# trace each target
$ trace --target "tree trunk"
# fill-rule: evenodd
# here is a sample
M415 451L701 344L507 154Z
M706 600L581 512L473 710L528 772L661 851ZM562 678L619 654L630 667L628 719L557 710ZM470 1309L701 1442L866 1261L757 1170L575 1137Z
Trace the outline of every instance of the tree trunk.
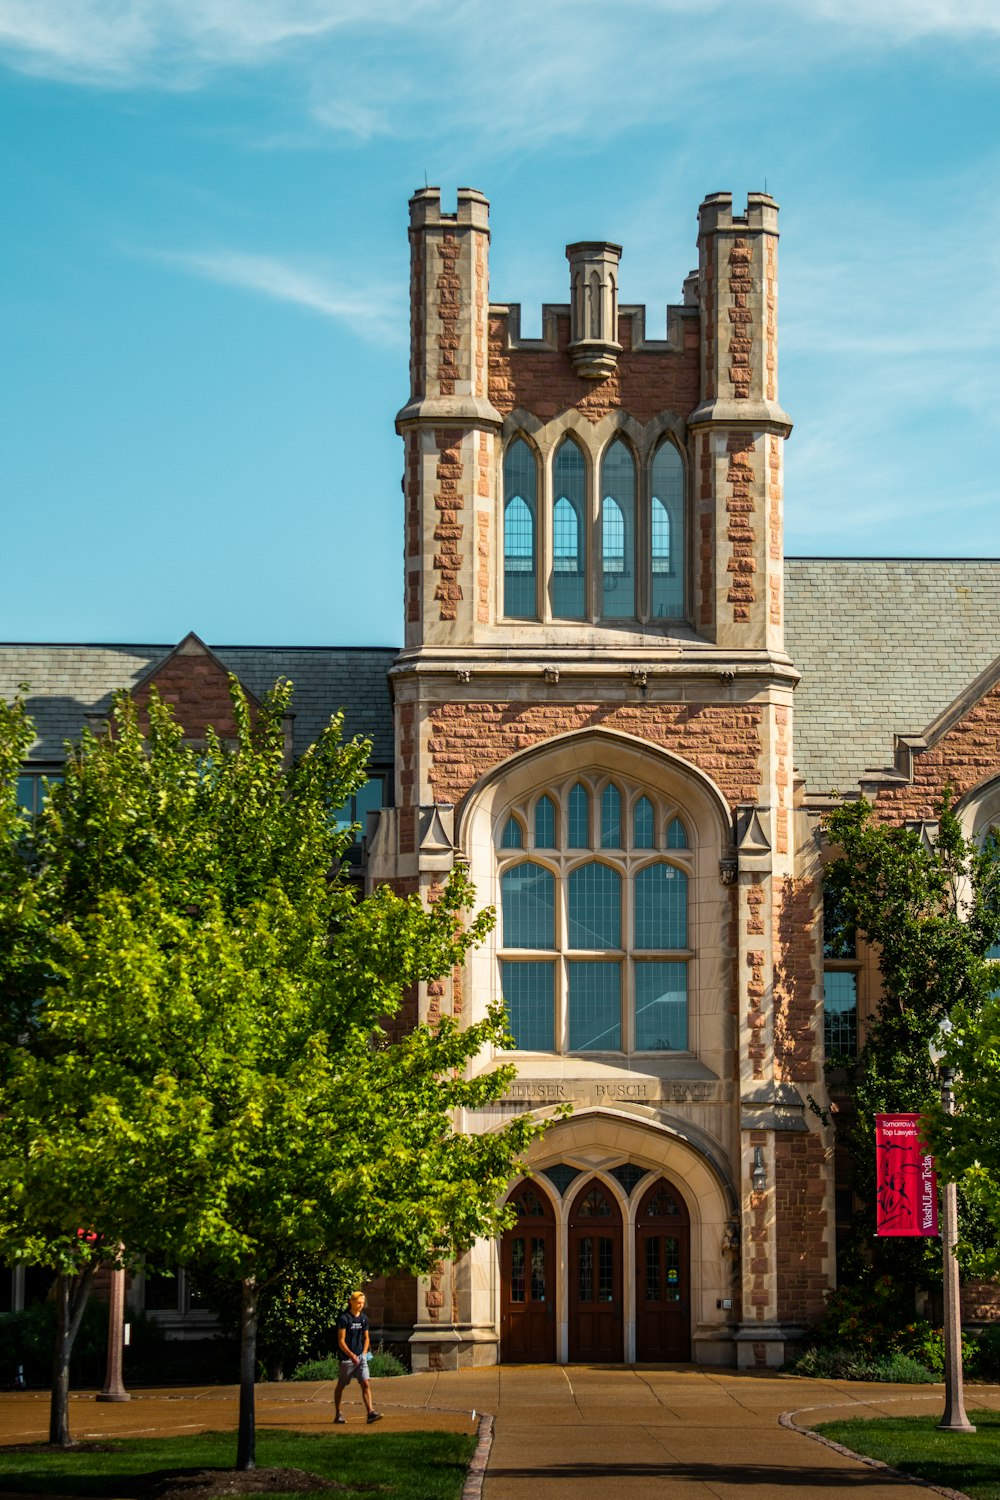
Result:
M49 1443L63 1448L71 1446L68 1405L70 1360L74 1341L80 1325L95 1273L97 1263L91 1262L85 1269L73 1276L60 1271L55 1280L56 1326L52 1373Z
M239 1422L236 1470L251 1470L255 1468L255 1396L256 1344L259 1290L254 1276L242 1280Z

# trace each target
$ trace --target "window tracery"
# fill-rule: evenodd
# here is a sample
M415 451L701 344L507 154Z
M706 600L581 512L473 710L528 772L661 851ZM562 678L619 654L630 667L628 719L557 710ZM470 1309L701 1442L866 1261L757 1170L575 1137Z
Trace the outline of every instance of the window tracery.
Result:
M676 811L645 791L607 778L575 778L532 795L524 806L509 812L499 839L501 914L499 941L501 983L511 1029L519 1050L584 1052L684 1051L688 1049L688 971L693 958L688 931L688 878L692 858L687 834ZM511 846L503 841L510 820L534 833L530 846Z

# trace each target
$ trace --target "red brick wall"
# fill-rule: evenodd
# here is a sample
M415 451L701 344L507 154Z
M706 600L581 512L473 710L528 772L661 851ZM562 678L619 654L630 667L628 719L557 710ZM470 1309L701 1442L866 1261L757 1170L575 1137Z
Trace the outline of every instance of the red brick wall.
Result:
M913 782L880 790L875 800L876 808L885 821L901 822L907 819L931 818L935 816L934 807L946 786L950 786L958 798L1000 772L1000 685L990 691L963 716L933 747L913 757Z
M699 767L715 780L731 804L759 800L762 709L752 705L688 705L630 704L626 705L491 703L460 702L435 705L430 711L431 785L435 801L458 804L482 775L514 754L560 734L597 726L627 733L674 752Z
M177 720L183 727L188 738L199 740L204 738L207 728L211 725L223 739L234 739L237 733L229 690L228 675L211 656L199 654L178 654L170 657L134 695L135 702L141 708L148 703L151 687L155 685L161 698L174 707ZM145 722L145 716L140 713L140 722Z
M685 320L685 346L683 352L632 352L632 318L620 317L618 338L623 347L614 374L600 382L578 376L566 351L570 336L569 316L558 317L558 351L507 350L507 315L493 315L490 321L490 401L504 415L521 406L545 422L569 409L575 409L595 423L614 410L623 409L643 424L665 410L686 417L699 402L698 320Z
M774 882L772 895L775 944L774 991L774 1051L777 1076L780 1081L815 1083L818 1075L816 1060L819 980L818 975L819 949L815 881L788 878Z
M804 1133L777 1133L775 1137L775 1178L777 1313L780 1321L798 1323L815 1320L823 1314L825 1303L824 1292L828 1284L826 1270L825 1152L822 1140L816 1132Z

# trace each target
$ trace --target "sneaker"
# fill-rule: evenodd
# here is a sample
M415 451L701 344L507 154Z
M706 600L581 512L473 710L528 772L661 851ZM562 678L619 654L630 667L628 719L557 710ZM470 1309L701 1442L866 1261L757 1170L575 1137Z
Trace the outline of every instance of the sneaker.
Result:
M334 1417L334 1425L346 1425L346 1420L344 1416L339 1414Z
M382 1414L373 1411L368 1414L367 1419L368 1425L382 1420Z

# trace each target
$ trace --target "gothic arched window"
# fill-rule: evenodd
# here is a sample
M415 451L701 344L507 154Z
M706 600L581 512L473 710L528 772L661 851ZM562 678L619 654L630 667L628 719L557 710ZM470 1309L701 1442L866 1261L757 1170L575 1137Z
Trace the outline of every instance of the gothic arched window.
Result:
M680 453L671 441L663 441L653 459L651 478L651 573L650 614L652 619L674 619L684 617L685 542L684 537L684 472Z
M504 538L504 614L509 618L536 619L538 611L537 590L537 470L534 454L524 439L517 439L507 450L503 467L504 490L503 530Z
M688 947L688 877L693 858L686 837L683 848L658 855L649 850L671 845L665 829L681 825L673 809L649 791L582 775L548 787L539 797L510 808L505 816L520 829L534 827L534 848L547 850L544 865L501 841L496 853L500 863L501 922L499 935L501 979L510 1027L520 1050L572 1052L686 1051L688 1044L688 974L693 955ZM600 810L601 858L588 853L594 843L592 818ZM623 806L632 808L631 819L622 817Z
M587 614L586 565L587 512L586 495L586 467L582 451L572 438L566 438L557 452L553 469L553 543L551 605L553 615L558 618L583 619Z
M601 467L601 515L602 563L601 615L610 619L634 618L636 610L635 575L635 466L631 452L620 438L612 444L605 454Z

